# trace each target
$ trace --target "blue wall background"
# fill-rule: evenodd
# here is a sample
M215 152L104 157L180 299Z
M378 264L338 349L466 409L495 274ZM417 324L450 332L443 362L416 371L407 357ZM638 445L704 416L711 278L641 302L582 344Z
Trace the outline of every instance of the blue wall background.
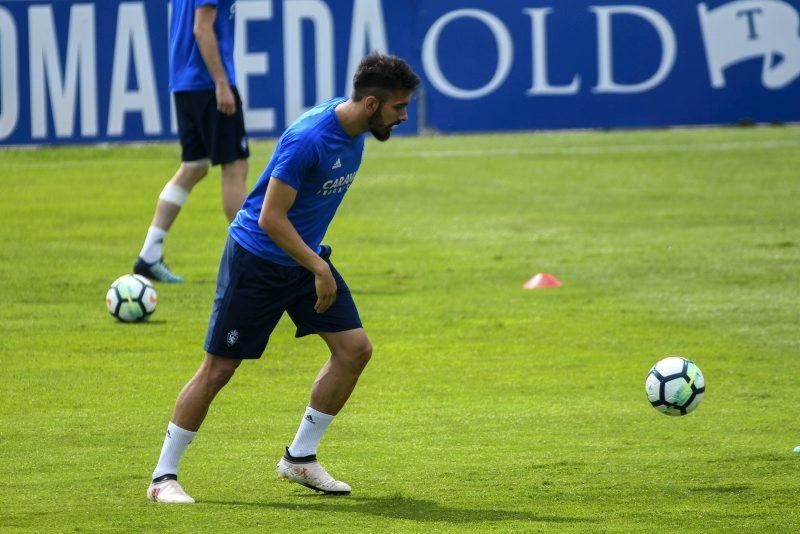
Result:
M800 0L615 1L425 0L238 0L235 8L240 40L237 46L237 84L243 94L247 126L252 137L276 137L302 110L330 97L347 93L353 65L372 48L406 57L422 77L424 85L411 109L412 119L397 131L408 133L431 130L444 132L724 124L746 119L757 122L800 122ZM167 54L169 5L162 0L80 2L71 0L6 0L0 7L0 145L114 142L175 138L168 83Z

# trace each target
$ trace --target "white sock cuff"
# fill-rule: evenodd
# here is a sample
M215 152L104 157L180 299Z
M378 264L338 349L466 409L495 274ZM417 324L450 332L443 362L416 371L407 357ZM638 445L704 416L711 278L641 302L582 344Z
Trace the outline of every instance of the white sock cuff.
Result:
M335 416L333 415L326 414L322 412L316 410L309 406L305 410L305 415L311 415L315 421L320 421L329 422L333 420Z
M163 239L168 233L168 231L163 229L156 226L148 226L148 235L154 239L158 240L159 239Z
M171 183L167 183L160 194L159 199L177 206L182 207L188 199L189 192L181 187Z
M197 433L197 432L188 431L176 425L170 421L168 425L168 432L171 438L180 440L188 442L191 442Z

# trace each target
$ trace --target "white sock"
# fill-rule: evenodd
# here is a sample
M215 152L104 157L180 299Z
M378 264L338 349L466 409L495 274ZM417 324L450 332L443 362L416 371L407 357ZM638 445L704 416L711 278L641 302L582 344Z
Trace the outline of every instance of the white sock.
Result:
M316 454L318 445L324 433L335 416L325 414L314 409L309 406L306 410L295 437L288 449L289 454L294 457L302 457Z
M170 421L159 460L151 478L155 479L167 474L178 475L178 465L184 452L195 436L197 432L192 432L181 428Z
M154 226L150 226L142 249L139 255L146 263L153 263L160 260L163 255L163 242L167 235L167 231Z

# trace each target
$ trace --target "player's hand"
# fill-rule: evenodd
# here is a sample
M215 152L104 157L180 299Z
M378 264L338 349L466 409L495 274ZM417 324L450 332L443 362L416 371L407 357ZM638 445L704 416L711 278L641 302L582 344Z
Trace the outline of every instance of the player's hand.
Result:
M335 301L337 294L337 285L330 269L326 263L326 268L319 273L315 273L315 287L317 296L317 300L314 307L315 311L320 314L325 312Z
M232 89L228 83L218 83L216 86L216 93L217 109L222 113L226 115L234 115L236 108L235 100Z

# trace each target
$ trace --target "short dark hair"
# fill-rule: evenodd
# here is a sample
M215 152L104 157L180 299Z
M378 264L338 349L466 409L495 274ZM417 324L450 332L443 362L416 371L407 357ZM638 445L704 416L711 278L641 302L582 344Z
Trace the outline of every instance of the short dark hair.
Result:
M405 60L393 55L385 55L378 52L373 52L360 62L353 79L353 90L352 101L359 101L368 95L376 96L382 103L394 92L400 90L415 91L421 80Z

